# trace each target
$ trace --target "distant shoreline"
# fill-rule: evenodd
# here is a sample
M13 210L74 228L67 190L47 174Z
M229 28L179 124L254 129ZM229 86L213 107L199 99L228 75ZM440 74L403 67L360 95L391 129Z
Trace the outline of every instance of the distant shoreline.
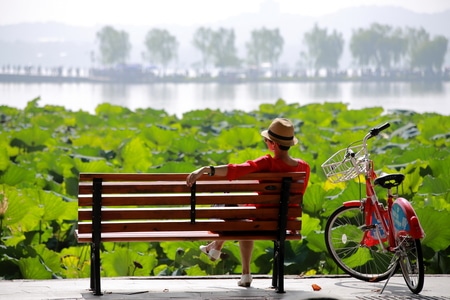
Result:
M423 75L419 74L385 75L369 74L351 77L342 75L326 76L301 76L255 77L246 77L230 75L211 77L166 76L162 77L152 76L131 76L123 75L101 76L65 76L43 75L15 74L0 74L0 83L101 83L114 83L133 84L174 83L228 83L232 84L247 83L280 82L382 82L445 82L450 81L450 73L437 74Z

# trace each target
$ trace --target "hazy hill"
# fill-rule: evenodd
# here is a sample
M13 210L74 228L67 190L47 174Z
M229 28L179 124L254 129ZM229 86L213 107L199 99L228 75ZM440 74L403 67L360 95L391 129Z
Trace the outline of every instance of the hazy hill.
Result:
M418 28L422 27L432 35L443 35L450 39L450 10L442 13L430 14L419 14L402 8L382 6L365 6L345 9L336 13L316 18L299 15L280 13L276 5L269 3L262 6L259 13L241 15L207 24L192 24L192 26L161 25L156 27L168 29L180 42L178 67L188 67L199 60L199 54L191 45L192 36L195 30L201 26L216 28L220 27L229 28L234 28L236 33L236 45L242 58L245 56L245 44L249 38L251 30L262 28L279 28L285 40L284 51L280 63L293 67L298 60L304 33L310 30L316 22L321 28L328 28L329 32L336 30L342 33L346 42L344 56L341 61L341 67L349 66L348 42L354 29L361 28L367 28L371 23L376 22L402 28L409 27ZM93 53L97 51L98 46L95 42L95 34L102 27L76 27L58 23L24 23L14 25L0 26L0 66L5 64L26 65L88 67L94 65ZM143 43L145 35L152 27L138 26L121 26L113 24L104 24L129 32L132 45L132 53L129 61L135 63L142 63L141 55L144 50ZM449 63L450 53L446 58Z

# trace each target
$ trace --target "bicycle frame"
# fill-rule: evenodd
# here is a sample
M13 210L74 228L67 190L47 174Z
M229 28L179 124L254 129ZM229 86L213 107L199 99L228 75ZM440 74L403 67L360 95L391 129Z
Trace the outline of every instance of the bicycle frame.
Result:
M371 247L376 243L382 244L385 250L394 252L397 246L396 238L410 236L415 239L419 239L424 237L424 232L421 226L418 218L411 204L405 199L400 197L395 198L389 188L387 198L387 208L379 202L375 191L373 182L376 177L373 167L373 162L367 159L366 166L365 182L366 186L366 198L361 200L355 200L344 202L342 206L351 207L360 207L364 210L365 222L367 229L360 244ZM376 237L371 236L371 230L378 232ZM388 247L385 247L383 242L388 239Z

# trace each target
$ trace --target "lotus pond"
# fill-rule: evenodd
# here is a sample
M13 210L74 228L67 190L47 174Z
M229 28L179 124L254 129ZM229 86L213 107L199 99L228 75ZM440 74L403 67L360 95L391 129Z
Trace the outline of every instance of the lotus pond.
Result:
M90 277L89 245L77 244L74 234L77 221L77 185L79 172L189 172L200 166L242 162L266 154L267 150L259 133L276 117L287 117L295 123L299 145L291 148L291 154L309 162L312 170L309 186L303 200L302 241L291 241L286 244L286 274L342 274L327 254L323 231L327 218L343 201L360 198L362 185L356 181L334 185L327 180L320 166L332 154L359 139L371 128L385 122L391 122L391 127L385 133L370 141L374 160L379 172L401 172L407 177L399 191L400 195L411 200L427 236L422 241L427 274L450 273L450 117L433 113L414 113L406 111L385 112L381 106L352 111L342 103L311 104L307 105L289 104L280 99L274 104L261 104L258 110L247 112L242 111L196 110L183 114L181 118L161 110L149 109L130 110L126 108L109 104L99 104L94 115L83 111L71 111L59 106L39 106L39 98L32 100L23 110L0 105L0 276L4 279L24 278L29 279L70 278ZM238 244L234 241L227 242L224 248L225 258L214 263L199 251L200 242L179 242L152 243L104 243L102 251L102 276L207 275L241 273ZM252 273L267 274L271 272L272 241L257 241L255 245L252 264Z

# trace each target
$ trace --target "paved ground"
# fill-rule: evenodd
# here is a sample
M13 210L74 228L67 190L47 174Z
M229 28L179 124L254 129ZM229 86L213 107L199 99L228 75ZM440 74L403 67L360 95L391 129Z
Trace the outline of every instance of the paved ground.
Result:
M28 280L0 281L0 299L15 300L38 300L51 299L55 300L94 299L108 300L117 299L174 299L178 300L191 299L226 300L249 299L253 300L290 299L336 299L340 300L355 299L383 300L404 299L450 300L450 275L442 275L436 276L428 275L425 279L424 288L420 295L415 295L410 292L401 276L392 277L381 295L380 292L386 282L374 283L363 282L349 277L338 276L334 277L308 277L302 278L286 276L285 281L286 294L278 294L270 289L271 279L267 276L259 276L255 278L250 288L237 287L237 277L210 277L206 278L188 277L163 278L159 277L106 278L102 279L101 288L104 293L101 297L93 295L89 290L89 279L41 280ZM313 291L312 284L320 286L321 290Z

